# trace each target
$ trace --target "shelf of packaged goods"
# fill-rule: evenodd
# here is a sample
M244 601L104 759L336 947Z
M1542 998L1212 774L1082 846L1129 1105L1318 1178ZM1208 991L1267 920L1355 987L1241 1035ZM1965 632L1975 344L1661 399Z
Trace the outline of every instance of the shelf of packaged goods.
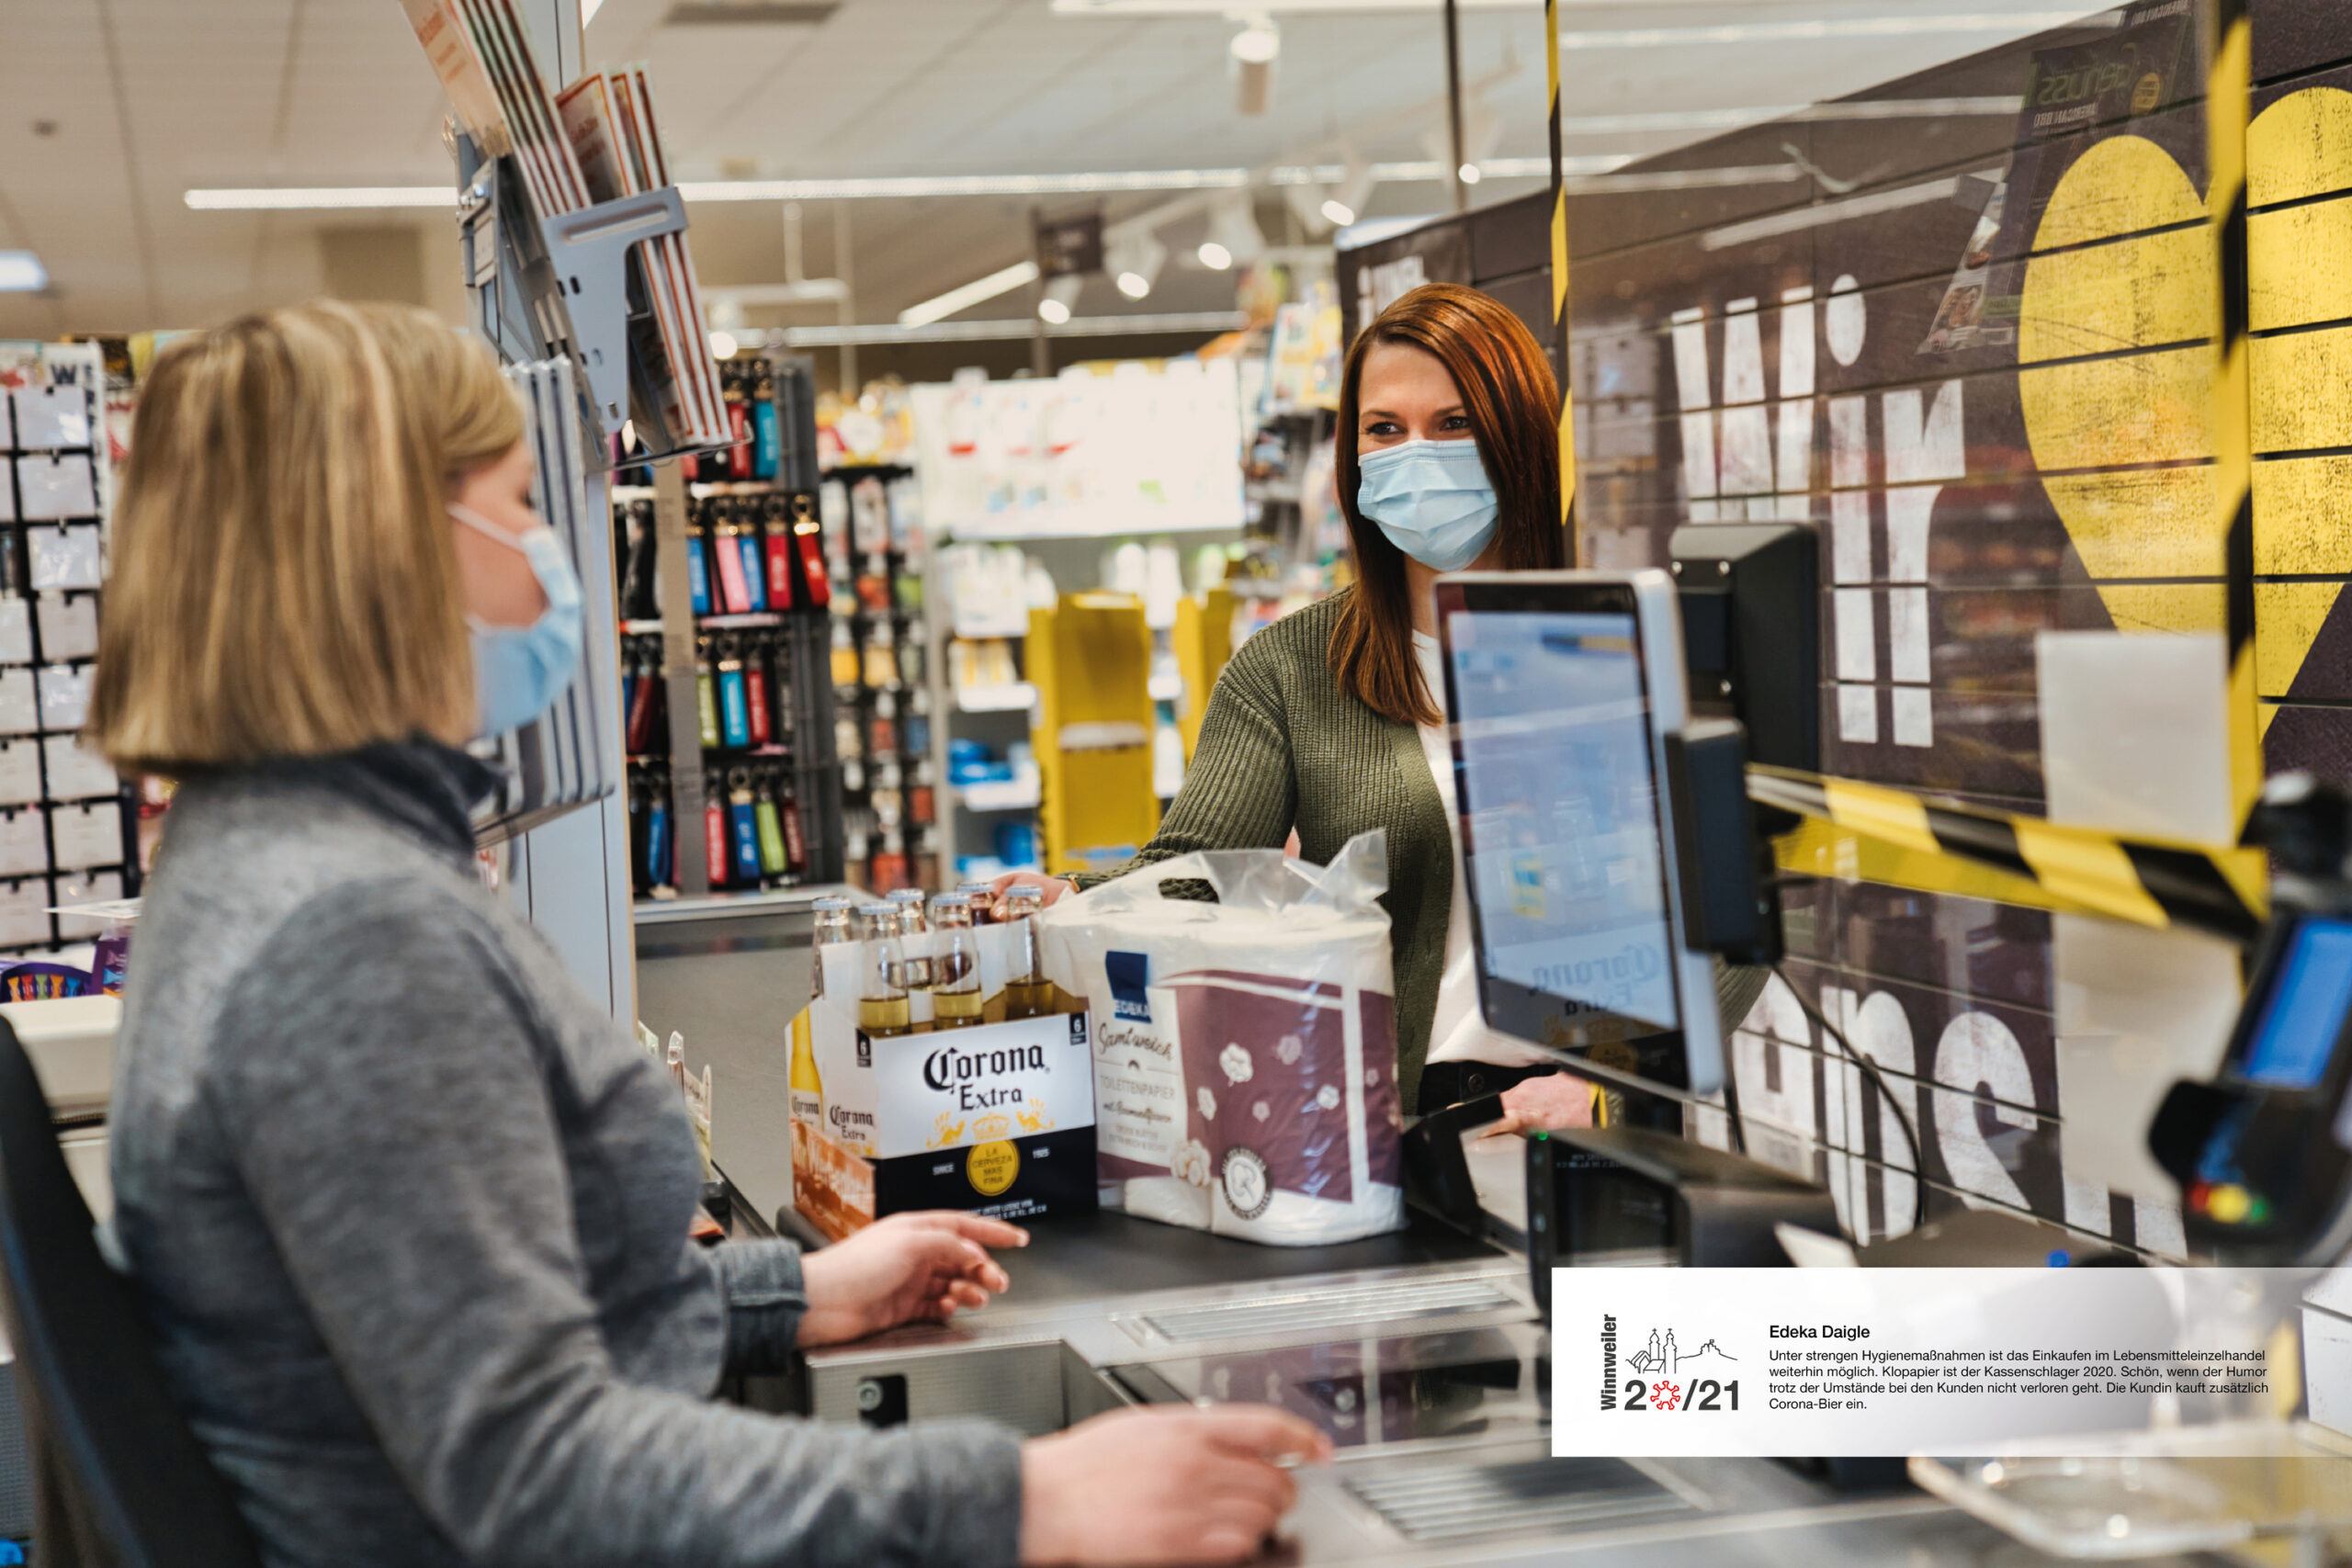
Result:
M1006 780L976 782L953 786L957 799L967 809L975 812L1003 812L1035 810L1041 801L1040 777L1033 772Z
M1245 525L1241 515L1152 519L1133 524L1069 525L1038 519L969 520L943 526L935 536L941 542L986 543L1140 537L1160 535L1238 532Z
M957 688L956 694L956 707L963 713L1024 711L1035 708L1037 699L1036 688L1026 682L998 686Z

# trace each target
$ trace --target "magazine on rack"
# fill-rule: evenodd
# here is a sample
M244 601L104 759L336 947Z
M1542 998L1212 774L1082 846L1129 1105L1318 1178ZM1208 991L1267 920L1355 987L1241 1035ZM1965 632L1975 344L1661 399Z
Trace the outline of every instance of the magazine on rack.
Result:
M670 184L645 67L586 74L557 95L550 92L514 0L401 0L406 13L462 121L485 152L514 157L532 203L544 218ZM650 384L645 388L674 442L688 446L725 442L730 435L717 367L703 330L698 289L685 237L680 232L640 243L630 282L631 342Z

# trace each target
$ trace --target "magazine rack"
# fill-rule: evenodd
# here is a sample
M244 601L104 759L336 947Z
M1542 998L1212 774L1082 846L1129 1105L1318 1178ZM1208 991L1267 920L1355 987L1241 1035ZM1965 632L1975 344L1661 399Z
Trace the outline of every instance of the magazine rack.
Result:
M594 472L610 471L614 442L628 423L644 453L628 457L630 464L652 462L691 452L723 449L723 443L691 444L673 435L651 390L654 378L637 353L638 327L646 318L639 243L687 227L683 201L675 186L639 193L549 218L538 215L511 155L485 160L469 136L457 137L461 186L458 218L473 325L508 364L566 357L577 369L583 426L599 438L590 446Z

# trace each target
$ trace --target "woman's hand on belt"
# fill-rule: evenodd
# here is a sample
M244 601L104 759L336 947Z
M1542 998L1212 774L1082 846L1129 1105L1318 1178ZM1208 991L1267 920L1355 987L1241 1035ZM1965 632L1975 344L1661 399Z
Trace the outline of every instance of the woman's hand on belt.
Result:
M986 1248L1025 1247L1027 1233L1004 1222L959 1212L916 1212L885 1217L839 1243L804 1256L801 1266L808 1309L801 1318L796 1342L800 1349L842 1343L913 1321L945 1319L959 1310L980 1307L1010 1283Z
M1564 1072L1525 1079L1504 1091L1501 1098L1504 1113L1502 1120L1489 1127L1482 1136L1496 1136L1530 1132L1587 1127L1592 1125L1592 1085Z
M1332 1444L1321 1431L1286 1412L1259 1404L1203 1408L1150 1407L1115 1411L1023 1444L1021 1562L1033 1568L1082 1564L1169 1564L1239 1563L1254 1558L1296 1497L1291 1468L1329 1461Z
M1000 898L1013 886L1034 886L1039 888L1044 905L1050 906L1065 896L1076 891L1075 885L1066 878L1046 876L1034 872L1012 872L994 879L991 886L996 896Z

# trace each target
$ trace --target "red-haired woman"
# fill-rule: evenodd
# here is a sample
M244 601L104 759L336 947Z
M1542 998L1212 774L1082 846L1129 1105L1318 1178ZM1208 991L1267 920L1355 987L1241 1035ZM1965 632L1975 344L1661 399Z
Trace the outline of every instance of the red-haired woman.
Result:
M1352 587L1276 622L1238 649L1212 693L1186 782L1152 841L1127 870L1194 851L1281 846L1295 829L1305 858L1325 863L1354 834L1385 829L1397 1014L1399 1085L1407 1110L1430 1110L1498 1090L1517 1122L1577 1126L1589 1120L1589 1091L1532 1048L1483 1028L1474 976L1431 589L1442 571L1561 568L1569 560L1561 518L1557 383L1542 347L1508 307L1471 288L1442 283L1421 286L1395 301L1354 343L1345 367L1338 416L1336 471L1359 581Z

